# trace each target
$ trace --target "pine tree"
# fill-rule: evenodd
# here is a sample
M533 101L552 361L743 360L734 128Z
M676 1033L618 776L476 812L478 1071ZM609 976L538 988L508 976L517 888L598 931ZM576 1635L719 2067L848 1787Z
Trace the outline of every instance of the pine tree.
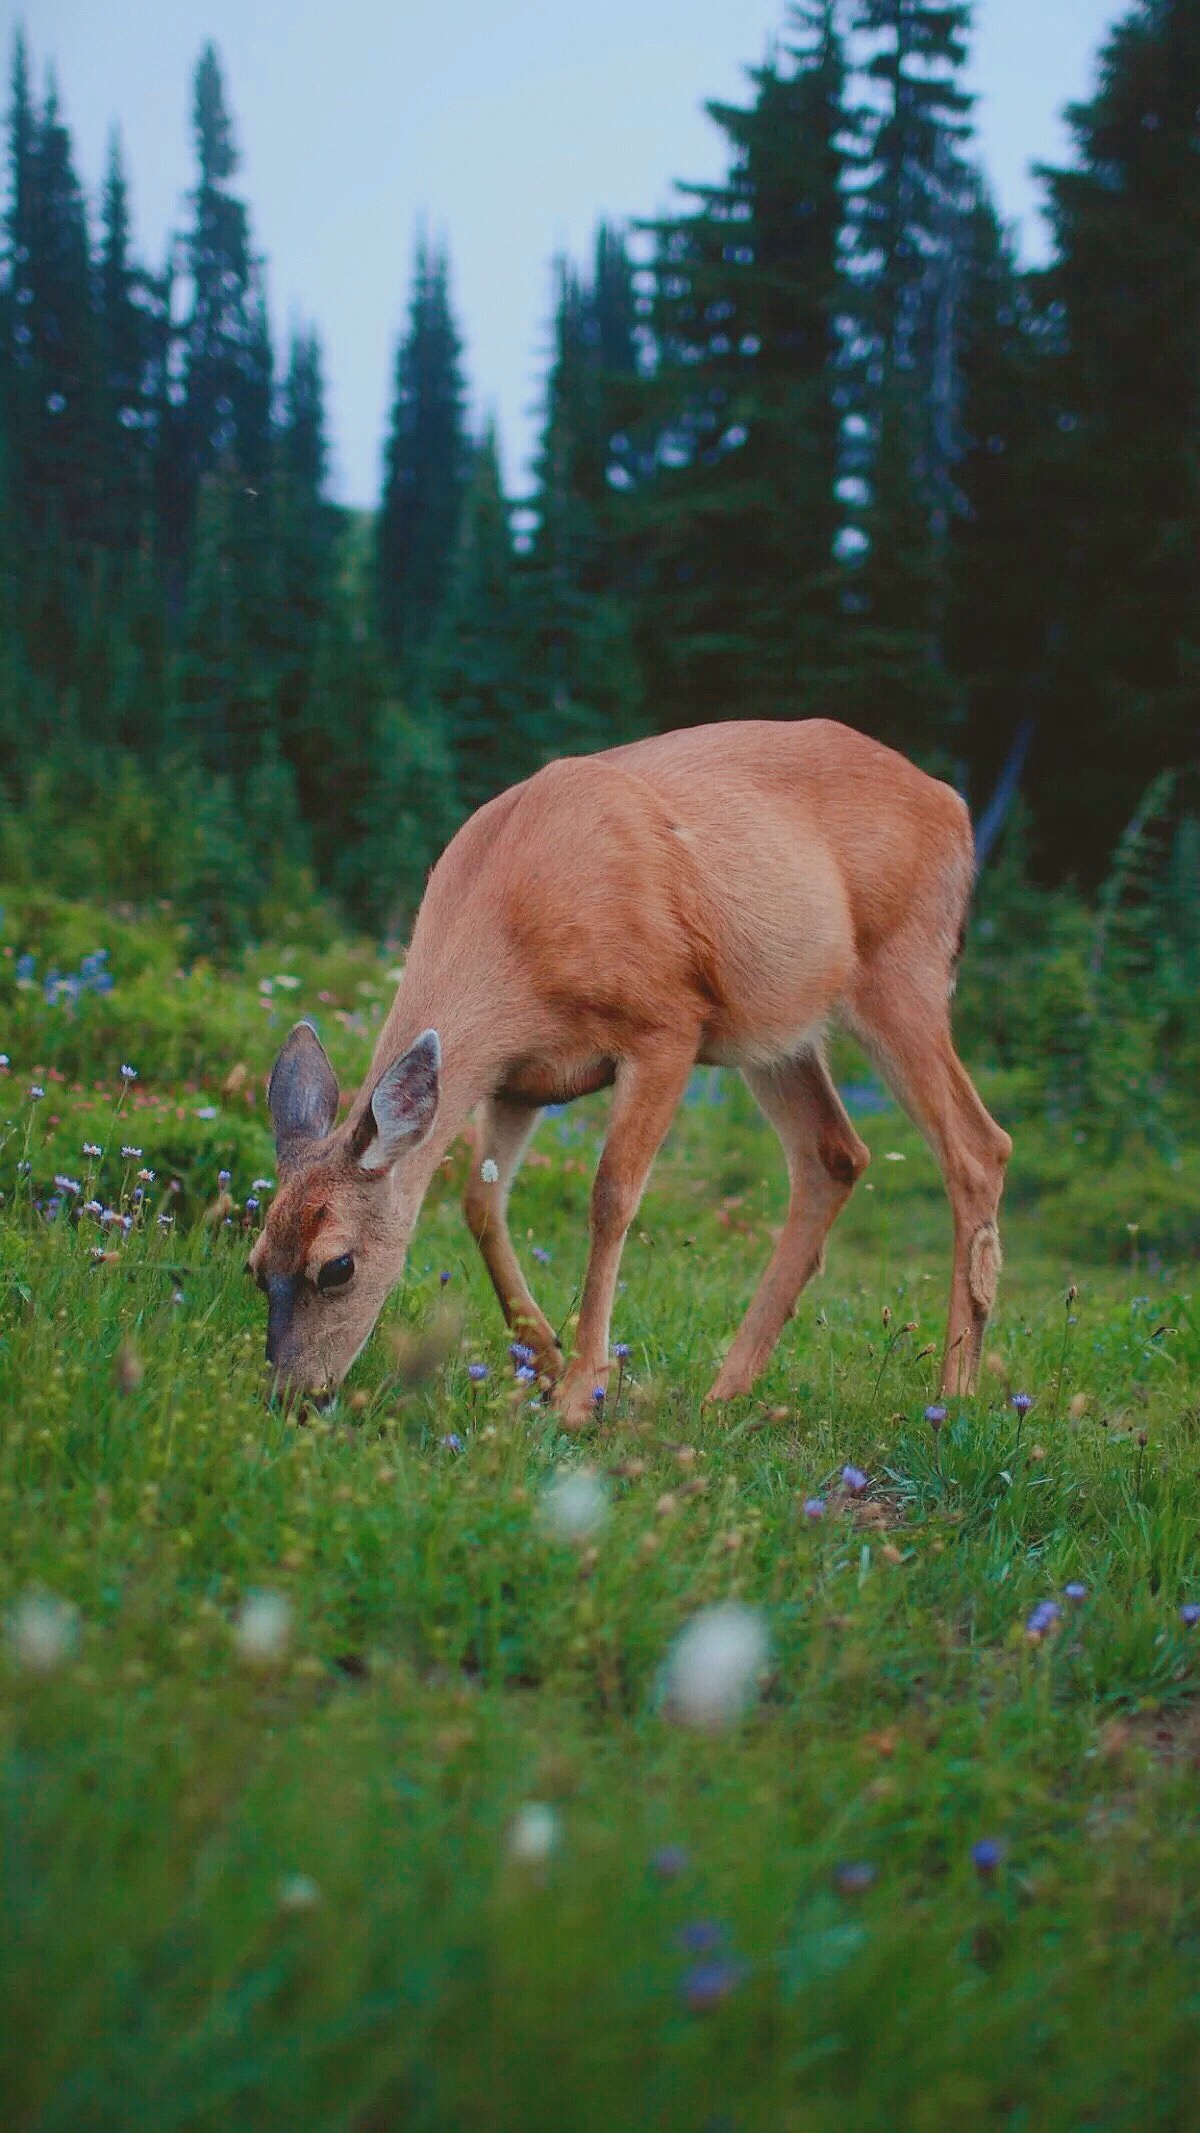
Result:
M577 752L631 737L639 725L640 684L631 641L629 546L622 539L617 497L633 484L634 449L621 424L631 416L638 363L632 269L619 234L603 224L596 237L593 278L587 283L560 261L552 359L547 385L545 418L536 471L536 535L523 577L534 648L533 679L543 698L545 728L559 752Z
M866 71L876 98L866 123L860 164L867 175L852 197L858 264L855 346L861 382L854 404L870 438L867 505L850 526L864 544L849 595L849 612L860 619L850 656L851 714L888 738L927 754L963 745L961 716L944 658L950 526L959 501L955 470L961 446L960 382L956 360L962 227L973 189L960 153L972 100L960 85L971 8L957 0L861 0L855 29L872 43Z
M752 104L708 107L730 143L730 174L720 186L683 188L694 205L684 215L656 225L655 368L645 398L656 473L634 500L643 540L647 586L638 617L648 668L647 694L667 723L737 715L793 716L805 706L827 661L833 617L833 552L838 529L838 318L846 297L840 247L846 150L845 60L830 4L796 10L797 47L752 74Z
M1049 278L1049 293L1063 309L1066 343L1057 379L1059 423L1067 445L1069 484L1061 538L1071 559L1055 675L1056 716L1035 765L1046 860L1093 876L1154 772L1194 757L1200 692L1200 640L1196 562L1200 546L1200 163L1195 125L1200 99L1200 18L1191 0L1139 0L1102 48L1096 93L1068 113L1079 159L1074 168L1046 173L1058 256Z
M334 603L338 537L337 514L327 499L328 448L321 348L315 332L296 331L292 337L280 411L273 490L274 538L278 572L279 606L275 621L277 672L276 704L281 748L294 773L302 811L314 824L328 816L326 774L329 749L328 723L336 708L322 702L316 679L317 662Z
M376 559L378 610L385 645L392 658L411 675L438 622L450 578L469 463L466 436L460 338L451 312L446 251L431 251L423 240L418 249L408 328L397 354L395 392L386 451L384 489L378 518Z
M177 568L187 555L200 485L206 474L219 467L235 468L242 479L243 500L249 507L261 501L271 461L272 359L260 263L253 251L246 205L229 189L239 164L215 46L207 44L195 71L193 116L199 179L192 195L193 221L182 250L192 299L182 334L182 406L173 425L166 501L168 550Z
M489 426L476 448L448 598L428 666L428 688L439 713L453 765L457 798L467 812L534 770L557 750L558 734L551 741L551 718L534 698L523 648L523 612L513 553L509 509L503 493L495 429Z
M140 267L131 257L129 196L118 134L111 137L102 208L102 238L96 277L103 437L103 490L102 531L105 542L120 553L149 536L166 399L169 324L163 284Z

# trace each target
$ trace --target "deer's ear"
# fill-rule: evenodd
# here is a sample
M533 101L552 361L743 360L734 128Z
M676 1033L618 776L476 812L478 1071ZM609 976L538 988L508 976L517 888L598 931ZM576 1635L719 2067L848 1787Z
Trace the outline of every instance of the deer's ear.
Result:
M336 1118L340 1094L337 1078L312 1024L303 1020L294 1027L274 1063L268 1085L268 1103L280 1161L296 1153L303 1142L324 1138L331 1132Z
M436 1030L429 1029L420 1036L409 1050L383 1072L372 1093L371 1100L354 1136L353 1151L362 1168L372 1174L387 1170L401 1153L412 1150L426 1140L433 1126L438 1106L441 1047Z

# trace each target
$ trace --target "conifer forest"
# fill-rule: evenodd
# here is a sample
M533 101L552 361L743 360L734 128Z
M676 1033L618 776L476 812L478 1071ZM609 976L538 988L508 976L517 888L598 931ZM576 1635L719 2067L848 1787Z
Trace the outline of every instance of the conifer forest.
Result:
M715 157L633 218L599 213L585 255L547 259L535 451L516 474L459 310L454 227L398 213L390 398L369 505L338 498L322 319L276 330L232 68L214 41L190 53L190 180L165 247L149 255L117 109L101 184L85 183L70 52L47 49L35 6L10 49L0 213L0 2133L1187 2133L1200 2115L1200 430L1200 0L1114 0L1054 161L1036 172L1048 242L1034 265L989 190L969 84L983 0L783 0L769 50L706 115ZM281 1309L341 1308L363 1245L262 1275L264 1243L332 1216L290 1189L323 1161L363 1227L380 1093L419 1052L426 1106L440 1038L386 1061L391 1002L425 998L416 912L438 855L478 807L555 760L710 722L812 718L858 727L956 787L971 811L977 873L952 1003L954 1042L989 1112L959 1165L911 1096L938 1033L909 1047L909 1082L835 1026L827 1048L838 1143L776 1145L770 1075L808 1063L811 1028L761 1072L681 1061L679 1105L626 1235L613 1313L581 1364L597 1166L623 1087L487 1084L534 1131L512 1197L474 1122L433 1150L405 1266L341 1386L289 1403L263 1344ZM751 1390L704 1396L789 1251L812 1278ZM939 1373L951 1248L945 1180L982 1353L977 1385ZM329 1055L282 1125L267 1082L302 1016ZM626 887L582 822L570 855L600 903ZM960 1219L1014 1144L997 1228ZM506 964L479 1013L500 1023L521 987ZM845 1201L826 1259L799 1224ZM576 1411L555 1404L559 1350L582 1380Z

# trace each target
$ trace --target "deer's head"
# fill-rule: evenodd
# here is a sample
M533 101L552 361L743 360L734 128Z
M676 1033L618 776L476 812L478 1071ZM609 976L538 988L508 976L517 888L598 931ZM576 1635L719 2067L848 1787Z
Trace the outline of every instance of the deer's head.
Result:
M267 1298L267 1358L281 1387L298 1392L329 1393L340 1383L373 1329L383 1302L400 1276L428 1177L427 1163L412 1160L429 1139L437 1112L441 1055L437 1032L429 1030L377 1078L366 1105L355 1106L349 1121L334 1129L340 1096L337 1078L312 1025L303 1021L292 1030L272 1069L267 1096L277 1147L279 1188L247 1268Z

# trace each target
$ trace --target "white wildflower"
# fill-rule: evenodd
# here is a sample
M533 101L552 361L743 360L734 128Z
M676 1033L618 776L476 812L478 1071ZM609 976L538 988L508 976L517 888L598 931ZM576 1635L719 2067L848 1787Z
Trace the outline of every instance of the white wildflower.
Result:
M594 1469L585 1466L560 1475L550 1483L543 1498L542 1509L545 1523L555 1538L568 1543L576 1543L591 1539L603 1528L609 1513L608 1491L602 1478Z
M480 1174L482 1181L486 1184L496 1184L500 1178L497 1163L489 1157L484 1159L481 1165Z
M7 1630L10 1653L21 1671L47 1677L73 1656L78 1642L78 1618L76 1608L54 1595L28 1593L19 1598L8 1619Z
M281 1663L286 1656L290 1644L292 1625L292 1607L286 1596L271 1590L250 1593L242 1605L234 1621L234 1640L238 1655L244 1664L255 1670L267 1670Z
M562 1836L562 1822L559 1810L550 1803L530 1801L519 1808L509 1827L507 1838L508 1856L522 1866L543 1866L560 1847Z
M292 1874L282 1878L278 1886L277 1899L280 1910L287 1912L298 1913L310 1911L319 1907L322 1897L318 1884L311 1877L301 1874Z
M678 1722L701 1730L716 1731L737 1721L755 1697L768 1654L768 1638L761 1614L742 1603L729 1602L702 1609L682 1630L667 1659L664 1677L664 1708Z

